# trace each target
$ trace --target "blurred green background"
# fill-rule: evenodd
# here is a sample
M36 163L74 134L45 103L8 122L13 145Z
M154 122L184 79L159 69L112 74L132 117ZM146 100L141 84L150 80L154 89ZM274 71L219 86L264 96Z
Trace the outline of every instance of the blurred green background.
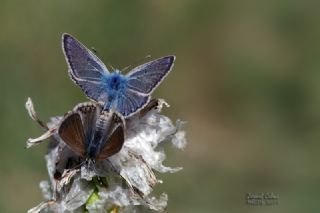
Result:
M26 138L39 136L43 132L27 115L24 104L28 96L32 97L39 116L47 121L50 116L63 114L79 102L87 100L81 90L72 83L67 74L67 68L61 49L61 33L69 32L89 47L94 47L104 62L118 68L140 64L150 59L142 60L149 54L154 58L174 53L177 57L174 70L152 96L165 98L172 106L163 112L174 119L180 118L187 121L188 145L183 152L166 145L168 157L166 164L172 166L183 166L184 170L175 174L161 174L160 178L165 182L155 190L169 193L168 212L320 212L320 187L319 154L320 142L320 24L319 1L275 0L256 1L218 0L136 0L132 1L116 0L104 0L88 1L80 0L56 1L34 0L25 1L11 0L0 0L0 87L1 91L0 118L1 147L0 152L1 163L0 180L0 212L23 212L36 205L43 199L38 187L39 181L47 178L44 158L46 144L29 150L24 149ZM279 205L258 207L245 205L246 192L274 192L280 196Z

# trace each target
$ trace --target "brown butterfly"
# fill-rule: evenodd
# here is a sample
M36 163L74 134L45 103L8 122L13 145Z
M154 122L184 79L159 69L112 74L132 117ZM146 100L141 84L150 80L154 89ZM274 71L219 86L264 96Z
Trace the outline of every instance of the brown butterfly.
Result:
M115 154L121 150L125 138L124 133L124 127L125 123L122 115L116 112L103 111L99 105L93 102L88 102L79 104L70 112L65 115L58 129L59 136L69 147L74 153L87 160L103 160Z

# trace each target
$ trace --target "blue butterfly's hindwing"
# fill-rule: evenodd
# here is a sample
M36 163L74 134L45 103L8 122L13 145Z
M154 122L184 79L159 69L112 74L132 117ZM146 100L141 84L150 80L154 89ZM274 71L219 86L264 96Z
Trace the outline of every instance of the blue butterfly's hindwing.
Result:
M150 96L142 95L135 92L130 89L126 89L125 91L119 93L116 102L115 101L116 108L123 116L127 117L132 114L136 112L137 112L138 109L142 109L149 101L150 100Z

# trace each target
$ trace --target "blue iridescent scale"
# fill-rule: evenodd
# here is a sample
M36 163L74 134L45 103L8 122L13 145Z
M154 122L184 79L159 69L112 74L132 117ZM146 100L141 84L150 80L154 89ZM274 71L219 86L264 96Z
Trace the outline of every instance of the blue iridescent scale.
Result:
M117 71L110 74L104 74L103 77L101 87L103 88L100 88L108 94L108 100L106 104L105 102L104 109L105 110L109 110L113 107L115 107L116 101L121 93L124 93L127 88L127 84L128 78L124 76L118 71Z

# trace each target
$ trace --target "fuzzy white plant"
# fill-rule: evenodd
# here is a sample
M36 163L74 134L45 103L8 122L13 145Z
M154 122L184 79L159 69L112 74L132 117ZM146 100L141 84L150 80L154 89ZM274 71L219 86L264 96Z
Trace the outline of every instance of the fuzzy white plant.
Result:
M105 160L96 162L94 166L90 167L83 163L79 165L79 162L72 157L74 154L60 138L57 132L57 130L63 117L53 117L50 122L46 124L39 119L34 109L30 97L26 103L26 107L30 117L46 130L44 134L37 138L33 139L28 139L26 146L28 148L32 147L42 142L47 139L50 139L49 150L45 158L47 163L47 168L49 176L49 180L41 181L40 186L45 200L37 206L29 210L28 213L43 212L88 212L92 213L113 212L139 212L144 209L161 212L166 208L167 204L168 196L164 193L157 198L152 195L154 185L163 181L157 179L153 171L162 172L176 172L182 169L181 167L175 168L168 167L163 165L166 156L163 150L159 146L161 143L170 142L177 148L182 149L186 145L185 132L182 128L183 122L178 120L175 124L167 117L159 113L164 106L170 106L163 100L152 100L148 106L138 114L126 120L125 141L121 151ZM65 165L70 164L70 158L73 164L78 164L68 169Z

